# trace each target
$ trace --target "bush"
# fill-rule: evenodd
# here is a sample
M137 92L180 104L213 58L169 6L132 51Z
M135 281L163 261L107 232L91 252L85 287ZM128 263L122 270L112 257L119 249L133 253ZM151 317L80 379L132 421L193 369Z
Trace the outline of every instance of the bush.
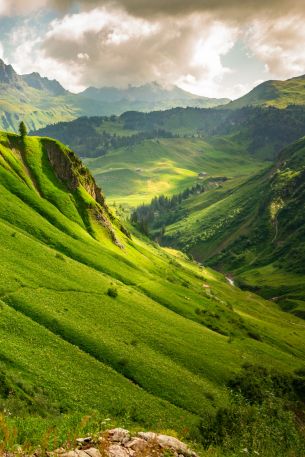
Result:
M304 405L305 371L301 369L292 374L284 373L259 366L246 364L243 369L228 385L231 389L231 401L228 407L218 409L215 415L203 420L201 427L201 438L205 447L216 446L225 452L220 455L229 456L244 452L250 455L258 455L284 457L290 455L296 457L303 457L305 453L304 426Z
M118 294L117 288L111 287L109 289L108 287L107 294L108 296L114 298L115 298L119 295Z
M283 401L276 399L270 401L266 401L259 405L250 405L240 397L236 397L229 407L219 409L214 417L210 418L209 422L202 423L201 431L204 446L207 448L211 446L216 446L222 449L223 453L221 455L228 456L237 455L245 449L247 449L246 453L250 455L258 455L284 457L290 455L296 457L303 457L305 450L303 437L294 420L293 413L288 410Z
M305 379L297 373L295 375L286 373L282 373L275 370L270 370L261 366L246 364L243 368L242 372L229 382L228 386L235 391L239 393L250 403L261 403L273 396L283 399L284 398L291 401L295 401L302 400L302 393Z

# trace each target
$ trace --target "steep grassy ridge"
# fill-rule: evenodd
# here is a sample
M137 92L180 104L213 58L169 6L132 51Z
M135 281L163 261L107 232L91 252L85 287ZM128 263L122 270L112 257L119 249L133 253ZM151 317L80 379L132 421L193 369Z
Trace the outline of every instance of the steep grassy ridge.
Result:
M28 413L49 416L52 412L55 424L60 422L59 414L89 414L96 410L101 418L111 417L156 429L172 428L185 435L198 436L198 426L203 416L229 401L225 383L246 361L274 367L286 373L303 366L305 353L303 322L295 317L289 319L275 304L230 286L220 274L204 269L135 238L130 239L126 230L113 218L91 176L71 151L53 140L33 137L22 140L14 135L2 133L0 139L0 298L1 302L0 337L0 371L3 388L0 392L2 406L7 412L9 422L18 423L21 431L18 440L36 439L44 426L35 426L35 435L29 424L38 419L26 418ZM108 291L114 288L118 291L116 298Z

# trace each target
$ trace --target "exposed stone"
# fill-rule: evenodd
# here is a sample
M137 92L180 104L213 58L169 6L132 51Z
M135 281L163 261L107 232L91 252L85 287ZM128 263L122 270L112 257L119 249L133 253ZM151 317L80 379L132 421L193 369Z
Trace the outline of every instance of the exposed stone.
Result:
M130 457L130 455L127 449L123 447L119 444L113 444L112 446L111 444L106 452L106 455L107 453L109 457Z
M133 450L138 452L142 451L146 448L147 444L147 441L141 438L139 438L135 437L125 445L125 447Z
M76 443L80 445L88 444L92 442L92 437L86 437L82 438L78 438L76 439Z
M118 442L122 444L124 444L130 441L130 434L128 430L121 428L114 428L116 429L109 430L108 433L108 439L112 442Z
M136 435L139 437L145 440L145 441L149 441L156 440L157 438L157 434L152 432L140 432Z
M91 447L93 448L85 449L85 453L90 457L101 457L101 454L99 450L95 448Z
M76 450L76 452L78 456L79 457L88 457L88 455L85 450Z
M50 457L137 457L144 456L149 457L158 456L162 456L169 450L174 457L197 457L196 453L190 450L185 443L181 442L177 438L166 435L158 434L151 432L139 432L136 436L132 436L128 430L121 428L115 428L102 434L98 440L99 444L99 449L94 447L89 447L92 440L90 437L84 438L79 438L77 441L79 445L83 445L84 449L78 449L67 451L61 448L51 453L46 453Z
M187 456L191 455L186 445L177 439L173 437L165 435L158 435L157 437L157 441L160 445L161 447L165 448L169 448L179 453L183 454Z

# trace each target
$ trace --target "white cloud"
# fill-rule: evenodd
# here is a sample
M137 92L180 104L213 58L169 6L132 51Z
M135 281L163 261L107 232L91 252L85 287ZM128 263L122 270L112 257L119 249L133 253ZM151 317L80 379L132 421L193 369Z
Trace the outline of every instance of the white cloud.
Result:
M237 28L229 27L220 22L213 22L201 35L194 47L194 52L190 64L190 72L184 75L180 76L176 82L183 89L202 95L208 94L211 97L216 97L224 93L222 85L223 79L231 70L223 65L221 61L221 57L227 54L237 40L239 34ZM234 94L228 93L222 96L230 97Z
M50 3L49 0L0 0L0 16L12 15L19 14L28 14L31 12L44 7Z
M140 84L151 81L156 81L165 85L176 83L189 90L195 90L199 93L216 96L222 78L228 70L221 64L221 58L233 45L237 37L237 28L214 21L210 16L201 14L190 15L182 19L174 18L151 20L134 17L122 10L102 7L89 11L66 15L51 22L44 37L29 37L22 40L23 44L18 46L14 55L19 68L28 71L30 67L50 76L55 77L66 87L74 90L90 85L100 86L105 85L125 86L131 83Z
M252 24L247 33L247 41L249 46L258 58L265 63L267 71L275 77L284 79L305 73L305 49L304 44L305 40L304 17L300 16L289 16L273 21L266 20L256 21Z
M78 91L90 85L98 86L107 85L123 86L155 81L165 85L176 84L185 89L203 95L236 97L251 89L257 80L263 77L285 78L305 73L305 31L304 27L305 7L303 0L275 0L254 2L247 0L241 3L236 0L192 0L188 2L181 0L147 2L146 0L117 0L112 2L105 0L82 0L82 10L73 14L65 10L42 30L34 29L25 18L23 27L14 29L10 42L16 47L9 61L22 73L37 71L46 76L57 79L68 89ZM241 36L245 40L252 54L266 65L266 73L250 76L248 82L238 83L238 72L232 73L232 69L223 64L223 59ZM73 0L0 0L0 14L28 13L36 9L49 7L56 4L64 8L72 4Z
M78 91L82 90L86 87L78 83L79 79L77 66L69 64L63 64L53 59L46 56L41 46L43 39L30 26L26 25L15 29L10 38L11 44L15 45L15 49L11 56L10 62L18 73L21 74L35 72L39 72L42 76L46 76L51 79L56 79L66 87Z

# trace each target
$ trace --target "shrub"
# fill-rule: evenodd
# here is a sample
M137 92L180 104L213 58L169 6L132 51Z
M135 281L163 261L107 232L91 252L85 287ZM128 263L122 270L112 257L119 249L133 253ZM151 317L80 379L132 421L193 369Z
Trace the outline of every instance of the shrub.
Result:
M65 261L65 257L61 254L60 253L56 253L55 257L60 260Z
M271 401L266 401L260 405L250 405L240 397L236 397L229 407L219 409L214 417L210 418L208 422L203 423L201 429L203 443L205 447L216 446L227 451L221 455L231 456L239 454L243 449L247 449L246 453L250 455L258 455L284 457L290 455L296 457L302 457L305 451L303 437L294 420L293 415L285 406L284 402L278 399L274 399Z
M118 294L117 288L113 287L109 287L111 288L108 288L107 293L108 296L114 298L115 298L119 295Z

